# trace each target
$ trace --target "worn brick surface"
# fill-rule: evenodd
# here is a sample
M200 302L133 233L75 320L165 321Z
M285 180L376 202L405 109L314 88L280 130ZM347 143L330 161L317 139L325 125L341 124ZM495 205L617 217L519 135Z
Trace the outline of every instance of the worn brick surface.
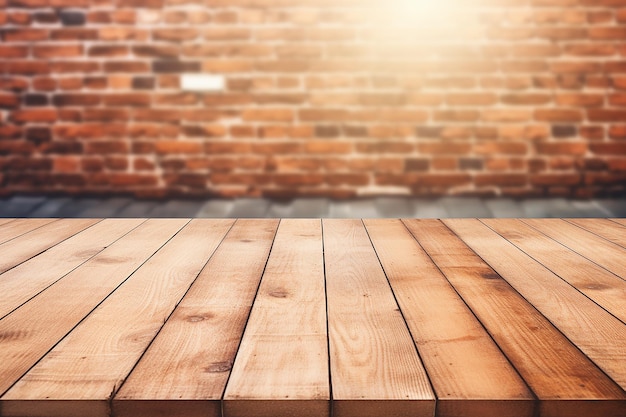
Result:
M449 0L424 4L403 0L203 0L0 0L0 192L70 192L123 193L146 197L181 196L310 196L349 197L379 194L511 196L592 196L626 192L626 2L622 0ZM224 75L226 90L216 93L181 91L182 73Z

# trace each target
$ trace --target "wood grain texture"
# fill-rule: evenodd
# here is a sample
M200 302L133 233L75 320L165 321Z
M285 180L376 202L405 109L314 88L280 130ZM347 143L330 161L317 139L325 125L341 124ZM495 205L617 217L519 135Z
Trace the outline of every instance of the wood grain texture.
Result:
M476 416L476 407L479 403L482 417L497 417L508 414L519 416L532 416L534 398L523 381L464 302L408 231L400 220L364 220L366 227L422 358L438 399L437 416Z
M582 229L561 219L524 219L523 221L543 233L585 257L598 264L622 278L626 280L626 262L622 261L626 258L626 249Z
M99 220L91 219L65 219L48 223L29 232L6 242L0 245L0 274L44 251L75 234L95 224Z
M0 321L0 361L3 365L0 369L0 392L4 393L12 385L101 302L123 282L185 224L187 220L167 220L155 221L151 220L144 223L134 230L53 285L7 316ZM0 396L0 408L3 416L13 415L10 405Z
M626 227L610 220L606 219L565 219L566 221L606 239L626 249Z
M435 397L408 330L362 223L357 220L323 220L323 226L326 273L331 376L333 391L333 413L338 417L358 416L363 417L376 416L382 408L389 414L397 417L412 416L430 416L434 415Z
M533 228L518 220L498 219L484 219L482 222L568 283L626 324L626 282L603 268L567 248Z
M624 389L626 385L626 349L626 327L618 320L539 263L535 261L509 242L477 220L462 221L449 218L443 222L448 226L512 286L547 318L605 372Z
M221 400L239 344L269 253L278 224L278 220L239 220L235 224L135 368L118 393L113 402L113 409L116 416L125 417L161 415L192 417L221 416Z
M4 243L15 238L38 228L47 224L52 223L56 219L0 219L1 224L0 227L0 244Z
M0 294L4 294L0 299L0 319L18 307L101 251L144 221L135 219L113 220L108 219L96 224L82 231L29 260L0 275Z
M610 220L623 226L626 226L626 219L622 218L612 218Z
M405 222L412 233L436 263L487 330L539 399L539 407L536 412L543 416L572 416L583 410L596 411L588 415L619 416L624 409L625 393L593 363L586 357L542 315L505 281L510 276L500 271L500 276L474 252L476 242L470 242L471 249L438 220L410 220ZM455 232L463 225L470 227L478 220L454 220ZM578 400L567 404L556 405L569 398ZM503 258L508 254L503 250ZM607 400L598 403L598 399Z
M234 220L194 220L188 224L161 248L83 321L28 372L1 398L13 415L28 416L19 406L44 397L48 401L84 400L81 405L84 411L87 404L93 404L94 408L88 415L96 417L105 417L109 414L98 414L102 402L106 402L117 390L205 264L232 224Z
M224 417L270 417L278 415L297 415L303 417L321 417L329 415L330 387L328 377L328 359L325 292L321 221L317 219L305 220L281 220L267 265L250 315L224 396Z

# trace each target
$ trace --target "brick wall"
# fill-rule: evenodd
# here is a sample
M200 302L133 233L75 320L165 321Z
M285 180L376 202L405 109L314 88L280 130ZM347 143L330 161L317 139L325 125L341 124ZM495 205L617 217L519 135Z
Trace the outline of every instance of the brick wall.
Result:
M321 195L339 198L375 194L441 195L448 194L525 196L550 195L585 196L623 193L626 189L626 0L27 0L0 0L0 193L126 193L148 197L180 195L262 196ZM181 90L182 73L209 73L225 76L225 91L206 93Z

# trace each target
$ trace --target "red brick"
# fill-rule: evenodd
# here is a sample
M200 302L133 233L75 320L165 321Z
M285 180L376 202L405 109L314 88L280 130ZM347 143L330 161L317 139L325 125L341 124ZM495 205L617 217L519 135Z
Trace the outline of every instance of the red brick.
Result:
M603 126L590 125L588 126L579 126L579 132L580 136L586 139L593 140L600 140L604 139L605 132Z
M55 106L94 106L100 104L100 95L94 94L60 94L53 97L53 102Z
M180 54L180 46L173 44L143 44L141 45L134 45L132 48L133 53L137 56L142 57L167 58L177 58Z
M591 152L597 155L626 155L626 142L622 141L617 142L593 142L589 144L589 148Z
M552 97L548 94L532 93L526 94L505 94L500 97L500 101L504 104L509 105L540 105L549 103L552 101Z
M181 42L186 41L190 41L198 38L199 34L198 30L193 28L171 28L166 29L157 29L153 30L153 38L158 41Z
M414 149L414 144L406 142L383 141L385 142L364 142L356 144L356 152L363 153L378 154L397 153L404 154L411 153ZM347 154L350 150L349 143L343 143Z
M547 173L541 174L534 174L530 176L530 180L531 184L535 185L546 186L554 185L563 186L571 186L580 184L582 179L580 174L572 173L573 174Z
M250 32L247 28L216 27L203 31L203 36L205 40L214 41L225 41L242 40L246 40L250 38Z
M154 8L159 9L163 7L166 1L162 0L117 0L115 4L119 7L127 7L150 8Z
M51 69L49 63L42 61L8 61L6 65L6 71L8 74L29 75L34 75L45 74L49 73Z
M93 154L108 154L129 153L129 146L128 142L124 141L116 141L113 140L109 141L90 141L85 143L85 152Z
M53 170L56 172L64 173L79 172L80 166L80 162L79 158L72 156L56 156L53 161Z
M50 35L50 40L63 40L74 41L74 42L83 40L94 40L98 39L98 30L94 29L80 28L66 28L62 29L57 29L51 30Z
M434 112L433 117L435 121L440 122L440 121L447 122L466 122L477 121L479 118L479 112L474 110L438 110Z
M34 109L32 110L19 110L13 111L10 117L11 120L18 123L36 122L45 123L51 123L56 121L58 114L56 110L52 109Z
M352 152L352 144L349 142L337 142L329 140L314 140L306 142L305 151L308 154L347 154Z
M559 61L550 63L550 71L556 74L569 73L597 73L602 71L602 64L597 62L591 61Z
M525 142L512 142L484 141L474 144L472 148L474 153L482 155L502 154L519 155L524 155L528 153L528 144Z
M507 173L489 174L479 174L481 173L475 175L474 180L477 186L486 186L490 185L495 186L525 186L528 182L528 175L526 174Z
M20 102L19 96L12 94L5 94L0 92L0 109L11 109L19 106Z
M20 45L0 45L0 59L24 58L28 57L29 50L28 46Z
M95 45L90 47L88 51L88 55L94 57L105 57L126 56L129 54L129 50L128 46L124 45Z
M125 121L129 120L129 114L127 110L119 109L86 109L83 114L84 120L89 121L101 121L105 122L118 121Z
M129 27L107 27L99 29L98 34L98 39L105 41L128 41L132 40L139 41L145 41L149 39L149 32L146 30Z
M588 32L590 39L613 40L623 40L626 36L626 28L622 27L616 27L609 26L605 27L589 27Z
M203 146L202 142L198 141L156 141L155 146L156 152L160 154L197 154L203 152Z
M59 45L50 44L46 45L33 45L33 56L37 58L42 58L75 57L83 55L83 46L79 44L67 44Z
M89 73L96 72L100 71L100 63L92 61L53 61L48 63L49 67L49 71L57 73Z
M141 107L145 107L150 105L151 99L150 95L146 94L130 93L132 94L111 94L103 95L103 103L107 106L126 106Z
M107 61L103 63L103 68L105 72L109 72L113 73L117 72L126 73L131 73L150 72L151 69L149 63L142 61Z
M3 38L5 42L30 42L47 40L49 34L47 30L41 29L6 29L3 33Z
M588 146L586 142L566 142L560 141L558 142L539 142L535 143L535 148L538 154L545 155L583 155L587 152Z
M551 122L578 122L582 121L583 117L581 110L569 109L561 109L555 108L553 109L547 109L535 110L534 114L535 120Z
M531 118L531 113L529 110L513 109L489 109L483 111L482 114L481 119L485 121L492 122L520 122L529 121Z
M626 120L626 110L600 109L587 109L587 115L590 121L595 122L621 122Z
M555 100L558 105L562 106L585 107L596 107L604 105L604 95L598 94L572 93L562 93L556 95Z
M588 44L572 44L564 46L564 52L569 55L584 56L607 56L614 55L616 51L615 46L611 44L601 44L592 43Z
M270 109L264 108L262 109L248 109L244 110L242 117L244 121L251 122L251 121L272 122L288 122L294 120L294 115L292 109Z
M421 154L444 155L463 155L469 153L471 149L471 144L466 142L423 142L417 144L417 149Z
M496 103L496 98L495 94L491 93L457 93L453 94L446 94L446 104L453 106L472 106L476 105L480 106L491 105Z
M618 140L622 140L626 139L626 125L621 124L623 125L614 125L609 128L609 137L612 139Z

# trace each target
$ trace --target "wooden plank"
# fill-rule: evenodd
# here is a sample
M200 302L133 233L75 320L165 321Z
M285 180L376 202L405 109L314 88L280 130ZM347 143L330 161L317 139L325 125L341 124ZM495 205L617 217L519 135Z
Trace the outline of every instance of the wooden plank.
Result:
M626 249L560 219L526 219L524 222L576 252L596 263L624 279L626 279Z
M122 283L187 222L183 220L149 220L97 255L0 321L0 365L0 393L4 393L13 384L60 340L99 303L118 287ZM0 409L5 417L9 411L0 397Z
M54 219L6 219L10 223L3 224L0 230L0 244L1 244L20 236L54 221Z
M337 417L359 416L368 417L387 415L398 417L434 416L435 397L420 359L389 285L362 223L357 220L323 220L323 227L327 290L327 300L331 377L333 396L333 415Z
M80 412L85 415L105 417L109 415L107 408L109 399L122 383L170 314L189 288L232 224L233 220L204 220L191 222L173 237L69 334L61 341L10 389L2 398L3 415L55 417L75 414L70 406L58 407L66 402L81 400Z
M366 220L365 225L388 278L419 351L438 398L437 416L464 416L499 417L504 415L533 416L534 398L524 382L467 306L401 222L397 220Z
M623 226L607 219L565 219L566 221L597 235L618 245L626 249L626 228Z
M625 393L612 381L557 329L502 278L508 278L508 274L501 277L474 252L475 245L470 248L439 221L429 220L407 220L406 224L412 233L490 334L538 398L539 406L535 415L548 416L623 416ZM477 220L444 220L445 223L464 224L476 224ZM508 260L507 251L503 250L502 257ZM530 275L526 273L525 278L530 279Z
M623 226L626 226L626 219L622 218L612 218L611 221L618 223Z
M621 387L626 389L626 349L626 326L545 267L535 261L508 241L478 221L463 221L451 219L443 222L449 227L496 271L558 328Z
M330 387L328 377L328 359L324 273L321 226L321 220L281 220L273 246L224 395L224 417L270 417L278 415L296 415L304 417L321 417L329 415Z
M0 275L0 294L4 294L0 301L0 318L5 316L25 302L100 252L115 241L139 225L143 220L126 219L112 220L108 219L96 224L82 231L33 258Z
M0 245L0 274L33 257L79 232L93 225L99 221L94 219L82 219L80 220L61 220L52 222Z
M486 219L482 222L488 226L534 259L542 264L550 270L625 323L626 323L626 282L608 271L565 247L524 223L518 220L492 220Z
M3 218L1 219L0 220L0 226L2 226L8 223L10 223L15 221L18 219L12 218Z
M267 259L278 224L278 220L238 220L233 227L121 388L113 400L113 409L115 417L133 417L139 415L159 415L194 417L221 417L221 400L239 344Z

